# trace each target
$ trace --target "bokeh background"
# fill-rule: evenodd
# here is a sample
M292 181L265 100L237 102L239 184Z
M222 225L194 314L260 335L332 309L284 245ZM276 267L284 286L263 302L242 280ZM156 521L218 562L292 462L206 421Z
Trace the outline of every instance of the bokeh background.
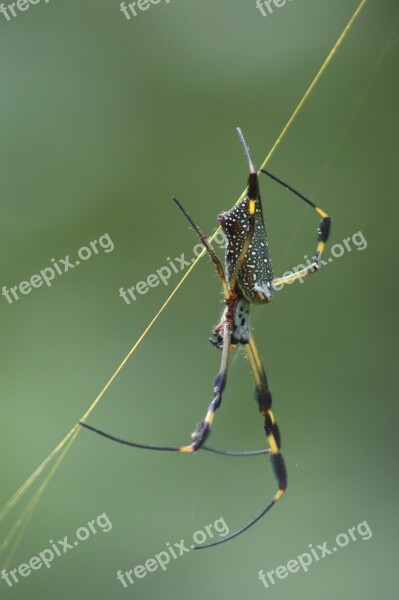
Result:
M196 456L152 453L125 448L82 430L40 501L8 568L15 568L45 548L105 512L112 523L112 532L96 535L11 588L1 582L0 598L35 599L204 598L337 598L394 600L397 550L397 282L396 231L397 210L398 66L399 9L396 0L370 1L268 165L271 170L317 202L333 216L332 245L361 230L368 248L346 252L305 283L287 286L268 307L254 307L252 323L270 381L289 474L289 490L281 503L250 532L219 548L187 554L125 589L116 579L116 570L128 571L183 538L189 543L194 532L222 517L233 531L257 512L275 492L275 485L267 457L236 459L200 453ZM119 297L119 287L131 287L182 253L190 257L196 238L170 199L175 193L207 234L215 230L217 213L232 206L245 185L247 169L234 127L241 125L258 166L267 153L358 4L356 0L295 0L263 18L253 1L164 0L127 21L115 0L42 1L9 22L0 14L0 60L1 286L13 287L67 254L76 259L78 249L107 232L116 248L101 253L11 304L0 295L1 345L0 504L5 502L77 422L179 280L178 274L128 305ZM204 258L186 281L90 417L89 423L141 443L184 444L209 403L220 356L207 341L222 309L219 283L209 259ZM267 178L261 181L265 215L275 272L281 274L314 251L318 220L308 208ZM234 449L263 448L263 423L256 410L248 364L240 350L232 355L229 382L211 439L213 446ZM320 543L334 544L335 536L366 520L374 535L367 541L352 542L331 556L265 590L257 571L274 569ZM0 526L2 541L32 496L30 491Z

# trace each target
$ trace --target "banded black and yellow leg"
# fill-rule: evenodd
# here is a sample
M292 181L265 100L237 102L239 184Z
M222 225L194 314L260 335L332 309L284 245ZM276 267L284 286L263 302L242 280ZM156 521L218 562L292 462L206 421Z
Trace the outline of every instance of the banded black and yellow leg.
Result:
M231 324L229 321L225 321L223 328L223 340L221 362L220 368L214 383L214 396L209 406L204 420L198 426L192 434L192 441L190 445L180 447L178 452L193 452L201 448L210 433L216 411L220 406L223 392L225 388L227 379L228 363L232 335Z
M273 279L273 287L278 288L286 284L302 278L315 272L321 267L322 261L322 256L329 236L331 225L331 219L328 214L309 199L289 185L277 177L266 170L262 169L261 172L267 175L293 193L313 208L317 214L321 217L321 221L317 230L317 243L316 252L313 263L301 270L284 277Z
M287 474L284 460L280 451L280 436L278 427L271 409L272 401L265 372L258 352L252 335L245 347L255 384L255 398L259 406L259 410L265 419L265 430L269 446L268 452L270 456L273 471L278 485L278 489L270 502L252 519L245 525L231 534L221 539L195 547L195 549L200 549L218 545L236 537L251 527L268 512L283 495L287 487Z
M106 438L124 445L141 449L164 451L171 451L187 453L197 451L202 447L210 432L216 411L220 406L227 379L228 360L231 343L231 324L227 320L224 325L223 334L223 345L220 369L215 379L213 398L208 408L205 418L198 426L191 436L192 440L191 444L184 446L162 446L132 442L109 434L84 422L80 422L80 425ZM220 454L242 456L262 453L260 451L250 452L227 452L214 449L207 449Z
M250 341L245 347L255 384L255 398L261 414L265 419L265 431L270 450L270 454L273 471L278 485L278 490L268 508L268 509L282 497L287 487L287 474L284 460L280 451L281 445L279 429L272 411L272 397L269 388L267 379L253 336L251 336Z

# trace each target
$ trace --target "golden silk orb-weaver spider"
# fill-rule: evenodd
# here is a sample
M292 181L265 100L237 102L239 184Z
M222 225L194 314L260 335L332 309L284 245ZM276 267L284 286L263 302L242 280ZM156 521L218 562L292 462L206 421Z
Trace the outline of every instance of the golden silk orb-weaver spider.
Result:
M330 232L331 218L309 199L264 169L260 171L285 187L313 208L321 218L317 233L317 246L313 261L308 267L287 276L275 278L269 253L259 190L258 176L250 156L249 150L241 131L237 129L249 167L248 186L246 196L229 210L219 214L218 221L225 234L226 240L224 268L205 236L189 215L177 198L173 198L176 203L197 234L214 264L222 286L225 307L220 321L213 331L214 339L210 340L221 352L221 364L214 382L213 397L205 416L192 434L191 444L173 447L142 444L121 439L82 422L82 426L118 443L142 449L191 453L201 449L232 456L247 456L263 453L269 454L278 489L269 503L253 518L242 527L229 535L212 542L193 547L199 549L217 545L238 536L257 522L283 495L287 487L287 472L282 454L279 429L272 411L272 399L265 371L250 328L250 304L266 304L271 300L274 290L286 284L315 272L322 266L322 255ZM269 448L260 451L238 452L219 450L204 445L211 431L216 411L220 406L227 379L229 352L237 344L244 345L255 384L255 398L264 421L264 427Z

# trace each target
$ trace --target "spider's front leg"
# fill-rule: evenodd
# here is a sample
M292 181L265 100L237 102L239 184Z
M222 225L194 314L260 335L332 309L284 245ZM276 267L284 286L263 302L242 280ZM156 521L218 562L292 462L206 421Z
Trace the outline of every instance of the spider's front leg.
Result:
M317 247L313 262L308 266L289 275L273 279L272 286L275 289L281 289L281 287L294 281L314 273L319 270L322 264L322 258L326 243L329 237L331 226L331 219L327 213L308 198L274 175L262 168L261 172L267 175L287 189L292 192L298 197L312 207L321 219L317 232Z
M216 347L222 350L221 365L215 380L213 398L209 406L205 417L192 434L192 440L191 444L179 447L178 452L194 452L202 447L210 433L215 414L221 403L222 395L226 385L229 353L233 345L241 341L236 336L237 308L244 309L240 303L245 301L237 293L236 281L239 269L243 261L253 236L254 226L253 213L249 218L248 228L244 236L243 243L233 274L226 278L223 266L210 245L206 237L192 219L177 198L173 199L196 232L215 266L221 282L225 304L225 308L220 322L214 329L215 340L210 340ZM251 176L256 178L256 173ZM256 211L254 206L252 212Z
M192 434L192 441L190 445L184 446L179 449L180 452L193 452L199 449L205 442L210 433L216 411L220 406L223 392L226 386L228 366L228 359L231 346L233 326L233 317L231 307L231 300L226 300L226 308L223 314L221 322L215 327L214 334L217 340L211 340L213 344L222 350L221 361L220 367L214 383L213 398L208 408L204 420L200 423Z

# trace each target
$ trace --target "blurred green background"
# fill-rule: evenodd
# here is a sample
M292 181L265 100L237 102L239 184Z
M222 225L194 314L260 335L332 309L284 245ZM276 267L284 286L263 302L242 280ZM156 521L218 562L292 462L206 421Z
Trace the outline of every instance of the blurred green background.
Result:
M248 533L218 548L187 554L125 589L116 579L116 570L128 571L183 538L189 543L194 532L222 517L233 532L255 514L274 494L275 486L268 458L235 459L200 453L194 456L144 452L119 446L82 430L40 501L9 568L16 568L45 548L105 512L113 524L111 532L94 536L12 587L0 584L0 598L34 599L204 598L349 599L396 598L394 580L397 552L397 281L396 230L390 226L397 220L398 54L399 12L396 0L370 1L272 159L268 168L319 203L334 219L330 247L361 230L368 248L346 252L305 283L287 286L268 307L254 307L252 325L270 380L289 476L289 490L280 504ZM237 124L243 128L255 162L261 163L358 4L356 0L295 0L263 18L253 1L163 0L128 21L113 0L53 0L30 7L9 22L0 14L0 60L1 286L13 287L69 253L74 260L79 249L107 232L116 248L103 252L10 304L0 295L1 339L0 505L5 502L80 418L178 281L178 274L128 305L119 296L119 288L133 286L183 252L190 257L196 238L170 199L175 193L207 234L215 230L217 213L231 207L245 186L247 169L235 131ZM89 423L138 442L184 444L209 403L220 357L207 340L222 310L219 282L207 257L194 270L89 419ZM317 217L287 192L264 177L260 185L275 272L280 275L314 251ZM229 381L211 439L211 446L234 449L262 448L264 444L263 424L255 405L249 367L240 350L231 357ZM326 541L366 520L374 534L369 541L360 540L266 589L258 579L258 570L269 571ZM1 525L2 541L29 498L30 492Z

